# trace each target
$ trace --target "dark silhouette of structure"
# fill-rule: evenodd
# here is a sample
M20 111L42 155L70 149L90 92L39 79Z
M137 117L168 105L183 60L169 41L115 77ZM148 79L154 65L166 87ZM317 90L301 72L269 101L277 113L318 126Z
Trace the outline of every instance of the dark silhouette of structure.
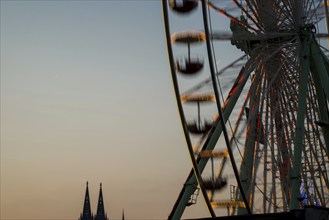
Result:
M100 188L98 202L96 215L94 216L92 212L91 213L91 208L89 195L88 182L86 184L86 190L84 202L83 211L80 215L80 216L79 220L109 220L109 218L108 218L104 208L103 196L102 189L102 185L100 182Z
M106 213L105 214L103 199L102 189L102 185L100 182L100 187L98 203L96 216L95 216L94 220L109 220Z
M84 202L83 211L80 215L80 216L79 220L93 220L93 215L91 211L90 200L89 196L88 181L86 184L86 190Z

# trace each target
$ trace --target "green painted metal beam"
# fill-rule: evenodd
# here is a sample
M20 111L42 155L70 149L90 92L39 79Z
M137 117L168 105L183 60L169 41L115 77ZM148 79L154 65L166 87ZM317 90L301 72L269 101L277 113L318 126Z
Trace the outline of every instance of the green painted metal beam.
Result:
M324 54L323 53L320 49L316 42L313 39L313 42L311 44L311 62L314 63L313 68L318 76L320 80L321 86L322 87L327 99L328 101L329 99L329 74L325 64L325 62L326 62L328 66L328 59L322 59L326 57L322 55Z
M189 175L179 196L169 217L169 219L180 219L192 194L193 194L197 186L197 181L194 174L192 169ZM236 82L240 81L236 88L236 91L228 97L224 103L223 114L225 122L227 121L234 108L235 105L248 79L251 72L254 70L254 66L249 65L254 61L250 60L246 65L247 69L241 72L241 76L237 78ZM213 150L222 132L222 127L218 120L216 122L216 127L212 131L208 139L205 143L203 150ZM208 158L198 158L197 163L201 174L207 164Z
M241 164L241 169L240 174L242 186L243 190L247 196L247 201L249 205L250 203L251 186L253 177L253 168L255 153L255 143L256 127L258 115L259 102L260 92L259 93L260 87L260 79L256 71L255 76L251 86L250 111L250 115L248 121L248 133L247 138L244 149L243 161ZM247 210L242 207L238 207L238 215L242 215L247 214ZM241 200L241 195L239 192L238 196L238 200Z
M210 40L210 32L208 22L208 16L206 2L205 0L202 0L202 6L204 25L206 40L208 56L210 70L216 101L219 117L219 121L220 121L224 138L231 162L232 167L237 183L240 192L241 198L245 205L245 209L246 209L248 214L251 214L251 212L248 201L244 192L240 178L239 173L239 171L237 167L231 146L228 133L226 127L225 123L226 121L223 116L223 113L220 98L219 85L215 70L214 60L211 41Z
M324 138L327 152L327 156L329 159L329 124L328 126L329 120L328 110L327 108L326 99L328 100L329 85L327 85L329 81L329 61L320 49L316 42L312 42L311 47L311 65L310 65L313 78L315 84L317 100L318 100L319 110L320 121L324 122L325 125L321 128Z
M290 210L299 209L299 200L298 200L300 192L300 183L301 179L300 175L301 163L302 152L304 143L304 123L306 108L307 87L308 81L308 77L310 70L310 39L306 37L306 38L301 41L300 66L301 68L299 82L298 104L297 109L297 118L295 131L294 146L293 164L292 171L290 176L291 182L290 190L291 194L290 205Z

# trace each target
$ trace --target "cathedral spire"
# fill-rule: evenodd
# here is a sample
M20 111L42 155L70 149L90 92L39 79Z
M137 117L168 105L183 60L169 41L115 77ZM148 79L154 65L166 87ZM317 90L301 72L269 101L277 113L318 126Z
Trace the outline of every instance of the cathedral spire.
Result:
M86 189L84 202L83 211L80 216L79 220L92 220L92 215L90 203L89 192L88 185L88 181L86 184Z
M108 220L107 216L104 209L103 197L102 190L102 183L100 183L100 187L98 203L96 217L95 215L95 220Z

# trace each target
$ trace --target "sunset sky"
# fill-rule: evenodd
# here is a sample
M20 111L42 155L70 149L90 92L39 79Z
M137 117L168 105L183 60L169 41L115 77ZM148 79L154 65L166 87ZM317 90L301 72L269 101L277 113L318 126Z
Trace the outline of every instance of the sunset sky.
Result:
M126 219L167 219L170 212L191 168L191 164L179 118L170 72L166 46L161 0L102 0L98 1L86 0L35 0L0 0L1 6L1 154L0 220L34 219L77 219L82 211L86 184L88 180L92 211L96 212L100 181L102 183L105 208L110 219L120 219L124 208ZM228 43L219 50L225 56L220 57L220 64L224 65L243 54ZM185 210L184 218L200 217L209 215L200 195L198 204ZM174 31L195 27L202 29L202 20L190 20L182 18L187 26L177 22L181 18L173 16ZM228 30L227 24L219 22L217 27L222 30Z
M86 180L89 181L92 210L96 212L99 183L103 183L105 209L111 219L121 218L121 212L124 207L126 219L166 219L174 203L191 167L180 123L170 76L163 26L161 0L152 1L1 1L1 212L1 219L77 219L82 211ZM191 216L207 214L201 199L200 209L193 209Z

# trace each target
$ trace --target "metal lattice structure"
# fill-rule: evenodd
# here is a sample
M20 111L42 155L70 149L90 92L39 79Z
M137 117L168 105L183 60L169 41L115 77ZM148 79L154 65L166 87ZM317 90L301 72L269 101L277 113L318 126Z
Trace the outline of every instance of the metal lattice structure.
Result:
M192 164L192 169L168 219L180 219L186 207L195 204L195 191L200 189L207 205L210 214L213 218L220 212L213 208L226 207L229 215L282 212L301 208L305 205L329 207L329 62L326 50L320 43L320 38L327 39L329 34L320 33L328 12L326 1L318 0L207 0L198 1L194 0L163 0L163 8L169 58L178 108ZM217 65L217 59L223 54L216 52L216 43L223 41L230 41L232 45L240 50L242 56L221 69ZM193 16L202 20L203 30L170 32L170 26L187 16ZM214 29L216 20L228 18L230 31L225 32ZM185 45L188 54L183 58L177 56ZM193 51L203 54L195 57ZM171 24L169 18L175 19L175 23ZM190 106L195 105L196 110Z

